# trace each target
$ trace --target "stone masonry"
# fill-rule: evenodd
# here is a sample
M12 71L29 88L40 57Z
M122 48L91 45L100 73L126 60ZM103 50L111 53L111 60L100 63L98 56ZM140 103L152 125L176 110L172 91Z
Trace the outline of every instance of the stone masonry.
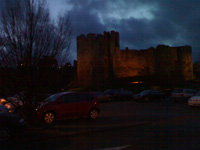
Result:
M100 34L94 35L96 34L81 35L77 37L77 78L79 84L85 86L100 85L108 83L113 79L126 77L143 76L147 76L154 75L171 77L169 76L177 75L185 80L189 80L193 78L193 70L192 55L192 51L190 46L175 47L171 47L163 45L159 45L155 48L152 47L148 49L144 50L131 50L127 48L123 50L120 50L119 41L119 33L114 31L109 32L104 32L103 36Z

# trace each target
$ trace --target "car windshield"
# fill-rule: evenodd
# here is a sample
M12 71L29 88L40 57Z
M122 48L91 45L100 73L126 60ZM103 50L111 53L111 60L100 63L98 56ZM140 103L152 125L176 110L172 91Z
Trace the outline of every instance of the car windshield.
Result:
M140 93L141 94L147 94L151 91L150 90L146 90Z
M195 96L200 96L200 91L196 93Z
M172 93L182 93L183 91L183 89L175 89L175 91L174 89Z
M62 95L62 93L57 93L59 94L55 94L45 99L46 102L52 102L56 100L56 99Z

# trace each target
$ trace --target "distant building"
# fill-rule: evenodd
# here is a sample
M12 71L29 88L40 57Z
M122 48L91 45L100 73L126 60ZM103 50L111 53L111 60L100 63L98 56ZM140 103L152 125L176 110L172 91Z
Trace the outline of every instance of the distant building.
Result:
M104 32L104 35L99 34L95 35L96 34L81 35L77 37L77 78L80 85L99 85L107 83L113 79L125 77L142 76L148 76L153 75L170 77L171 76L176 75L185 80L189 80L193 78L193 70L192 55L192 51L190 46L175 47L171 47L163 45L157 45L156 49L152 47L148 49L144 50L130 50L127 48L124 50L120 50L119 41L119 33L114 31L109 32Z

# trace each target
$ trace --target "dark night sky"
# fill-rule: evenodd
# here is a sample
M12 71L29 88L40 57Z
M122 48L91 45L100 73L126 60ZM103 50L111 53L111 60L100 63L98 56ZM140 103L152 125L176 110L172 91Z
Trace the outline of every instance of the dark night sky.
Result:
M70 15L72 22L73 31L74 37L72 48L74 51L72 54L72 59L76 59L76 37L81 34L96 33L101 34L105 31L109 31L114 30L119 32L120 36L120 45L121 49L128 47L131 49L146 49L150 47L155 47L159 44L163 44L171 46L181 46L188 45L192 46L193 54L193 60L195 61L199 58L200 54L199 50L200 48L200 8L200 0L47 0L49 4L51 13L54 18L60 12L67 11Z

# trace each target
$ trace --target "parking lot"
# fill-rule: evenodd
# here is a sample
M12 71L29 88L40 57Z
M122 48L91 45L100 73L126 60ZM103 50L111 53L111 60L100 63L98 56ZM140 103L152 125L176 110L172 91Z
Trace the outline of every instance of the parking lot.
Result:
M127 149L131 149L135 148L138 149L142 148L147 149L154 149L158 148L169 149L180 147L194 148L199 147L200 134L199 124L200 108L191 108L184 102L175 103L170 99L166 99L161 102L134 102L132 101L100 103L101 111L98 119L93 121L86 118L62 120L63 121L57 121L52 125L39 124L36 126L30 126L25 133L20 136L11 140L12 144L4 146L4 149L70 149L100 149L116 147L122 147L128 145Z

